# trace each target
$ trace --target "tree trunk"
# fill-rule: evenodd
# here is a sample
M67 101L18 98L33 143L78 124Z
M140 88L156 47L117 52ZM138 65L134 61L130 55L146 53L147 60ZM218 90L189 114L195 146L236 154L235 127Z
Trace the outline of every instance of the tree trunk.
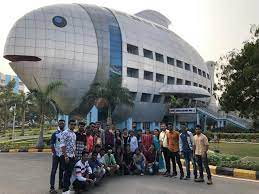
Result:
M45 114L41 113L40 124L40 132L38 140L36 147L36 148L40 149L44 148L44 139L43 135L44 129L44 115Z
M108 111L107 124L110 125L112 124L112 120L111 113L112 115L111 111L112 113L111 106L110 104L108 107Z
M25 118L25 110L23 110L22 113L22 121L21 132L21 136L24 136L25 132L24 130Z

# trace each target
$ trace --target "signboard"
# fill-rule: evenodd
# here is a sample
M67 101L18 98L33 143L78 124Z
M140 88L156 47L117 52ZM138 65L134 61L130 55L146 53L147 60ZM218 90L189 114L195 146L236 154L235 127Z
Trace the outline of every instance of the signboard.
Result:
M169 108L169 113L172 114L195 114L196 112L196 108L171 108L170 110Z

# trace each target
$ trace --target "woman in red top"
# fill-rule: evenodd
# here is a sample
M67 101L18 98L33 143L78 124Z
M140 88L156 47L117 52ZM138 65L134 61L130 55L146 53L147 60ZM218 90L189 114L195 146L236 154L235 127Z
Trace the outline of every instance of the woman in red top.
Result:
M87 150L88 152L92 152L94 148L94 137L92 135L90 130L87 130L86 133L86 138Z
M153 136L150 131L150 129L146 129L146 133L142 135L142 144L143 154L146 156L147 155L150 148L153 143Z

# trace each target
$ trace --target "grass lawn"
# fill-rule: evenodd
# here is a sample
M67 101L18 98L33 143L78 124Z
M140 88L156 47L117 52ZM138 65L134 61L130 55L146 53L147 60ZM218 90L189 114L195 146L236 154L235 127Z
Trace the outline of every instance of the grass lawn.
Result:
M236 155L242 157L259 157L259 144L237 143L218 143L220 144L214 143L210 143L210 149L214 150L216 149L220 150L220 153L227 154Z

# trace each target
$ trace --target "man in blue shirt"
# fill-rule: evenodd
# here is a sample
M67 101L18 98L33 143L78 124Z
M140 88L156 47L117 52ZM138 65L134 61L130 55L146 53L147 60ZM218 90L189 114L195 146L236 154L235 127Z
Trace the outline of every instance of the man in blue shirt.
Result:
M189 132L187 127L185 127L182 129L182 133L180 135L179 142L179 146L181 155L183 155L185 160L187 176L185 177L185 181L186 180L190 179L190 161L192 161L193 167L194 179L198 178L197 177L197 168L195 160L193 156L193 142L194 140L193 135L190 131Z
M61 120L58 121L58 127L56 131L52 134L51 139L52 158L52 166L50 178L50 193L57 193L57 191L55 189L55 177L58 166L59 166L59 189L62 189L63 187L62 183L64 168L64 159L62 159L63 155L60 146L60 142L61 134L63 131L65 127L65 121L61 119Z

